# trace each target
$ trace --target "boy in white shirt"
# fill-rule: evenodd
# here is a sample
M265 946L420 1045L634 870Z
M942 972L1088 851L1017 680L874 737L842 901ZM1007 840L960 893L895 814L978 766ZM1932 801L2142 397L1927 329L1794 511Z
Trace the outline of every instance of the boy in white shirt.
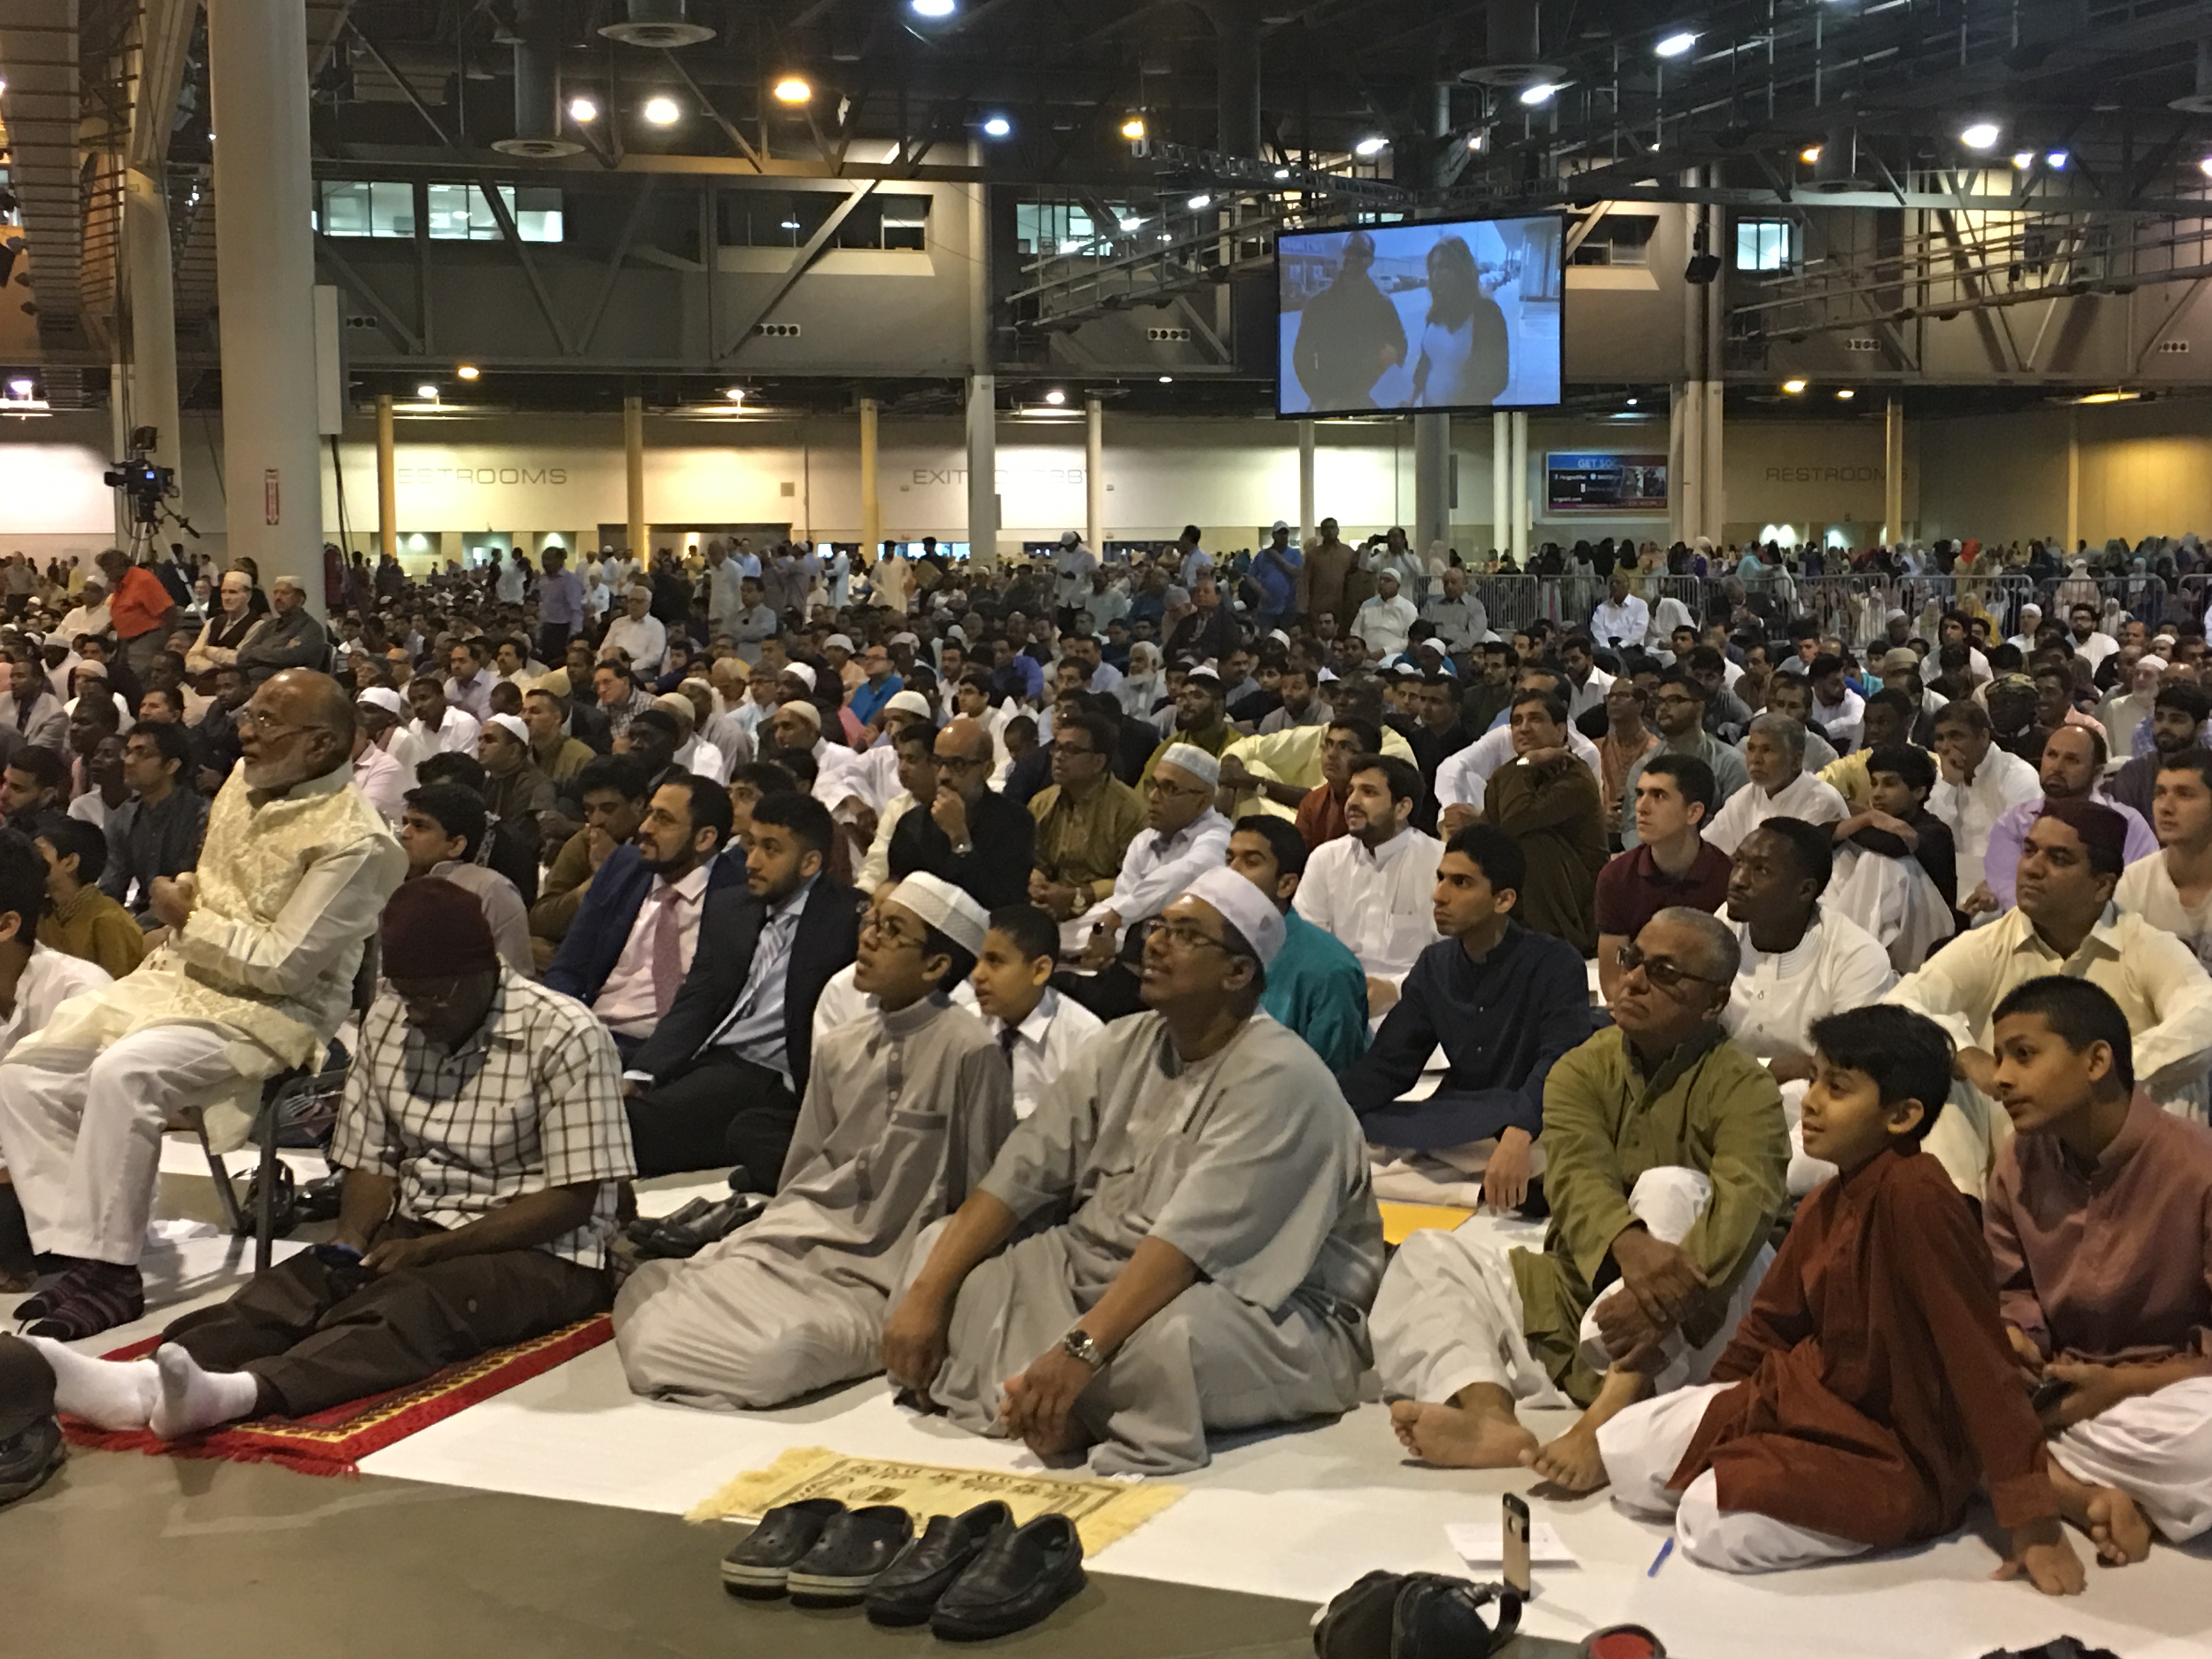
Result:
M1058 923L1042 907L1020 902L1000 908L990 915L988 930L969 981L976 1007L1012 1067L1013 1108L1018 1117L1027 1118L1043 1091L1081 1046L1104 1027L1097 1014L1049 987L1060 946Z

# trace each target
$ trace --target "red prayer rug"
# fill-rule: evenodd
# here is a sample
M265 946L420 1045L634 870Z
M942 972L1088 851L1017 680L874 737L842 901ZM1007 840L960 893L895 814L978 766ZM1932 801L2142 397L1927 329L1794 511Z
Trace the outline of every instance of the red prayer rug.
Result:
M420 1383L342 1404L299 1419L270 1418L244 1421L180 1442L162 1442L144 1430L104 1431L72 1418L63 1418L65 1437L71 1444L97 1449L248 1462L273 1462L305 1474L330 1476L358 1474L359 1460L600 1346L611 1337L611 1316L605 1313L532 1340L493 1351L442 1370ZM146 1357L160 1344L157 1335L121 1348L102 1357L123 1361Z

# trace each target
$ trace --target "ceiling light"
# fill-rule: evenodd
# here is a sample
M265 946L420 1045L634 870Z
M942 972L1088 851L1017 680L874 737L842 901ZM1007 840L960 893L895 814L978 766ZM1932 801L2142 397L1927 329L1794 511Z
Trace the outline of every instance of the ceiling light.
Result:
M416 395L418 398L426 401L435 401L439 396L439 388L434 385L426 384L416 386Z
M1173 376L1164 374L1158 377L1159 383L1164 385L1172 383Z
M2209 176L2212 176L2212 156L2208 156L2199 162L2200 169Z
M1133 233L1141 228L1143 222L1142 217L1121 217L1117 222L1118 228L1124 234Z
M780 222L780 228L787 230L797 230L800 228L799 222L793 220L786 220Z
M1818 163L1823 152L1821 145L1815 144L1805 148L1799 152L1799 160L1803 163L1809 165Z
M1855 390L1850 388L1841 388L1837 391L1835 395L1838 399L1848 401L1855 398Z
M1137 113L1126 116L1119 129L1120 134L1124 139L1134 142L1144 139L1146 135L1146 126L1144 118Z
M2031 151L2014 152L2011 158L2011 164L2017 170L2025 171L2033 167L2036 159L2034 153Z
M1524 88L1519 94L1520 104L1531 107L1541 105L1550 100L1561 88L1558 83L1539 82Z
M995 138L1001 138L1008 136L1012 131L1012 125L1008 118L1001 115L994 115L985 119L981 125L981 130L985 136Z
M597 106L590 98L580 96L571 100L568 107L568 113L572 120L579 124L587 124L598 118L599 110Z
M778 101L791 105L803 104L808 101L811 94L811 88L805 79L794 76L783 77L775 83L772 89L773 95Z
M1684 31L1668 35L1658 41L1654 47L1655 54L1663 58L1677 58L1687 52L1694 45L1698 37L1693 33Z
M34 382L27 377L10 380L8 384L10 394L19 399L27 399L32 397L35 389ZM4 89L4 83L0 83L0 89Z
M643 106L642 112L644 118L648 123L658 125L671 125L680 118L681 110L673 98L663 95L650 98Z
M476 366L465 364L459 367L456 371L458 377L463 380L472 381L479 378L480 371Z
M2068 152L2062 150L2054 150L2047 154L2045 159L2047 166L2054 171L2064 170L2069 159Z
M955 0L911 0L911 9L919 16L933 19L940 19L951 15L956 9Z
M1486 130L1478 130L1469 134L1466 141L1466 147L1470 152L1481 153L1488 148L1488 135Z
M1802 393L1806 389L1808 383L1802 378L1793 378L1784 381L1782 390L1786 393L1793 395Z
M730 402L742 402L745 395L744 388L732 386L726 391L725 396Z
M2093 392L2083 396L2075 400L2079 404L2104 404L2137 400L2141 394L2136 392L2123 390L2112 390Z
M1630 407L1637 406L1639 401L1638 398L1632 396L1625 399L1626 404Z
M1353 155L1364 158L1371 158L1379 155L1389 146L1388 139L1380 136L1369 136L1359 140L1353 147Z
M1999 140L2002 130L1996 123L1985 120L1977 122L1963 129L1960 134L1960 142L1968 148L1978 150L1990 149Z
M1280 181L1287 180L1291 176L1291 170L1287 167L1278 167L1274 171L1273 175L1275 180Z
M1066 402L1066 394L1064 391L1055 388L1045 392L1044 401L1048 404L1054 406L1063 405Z
M1212 204L1212 198L1208 194L1200 194L1191 197L1187 203L1188 209L1193 211L1202 211Z

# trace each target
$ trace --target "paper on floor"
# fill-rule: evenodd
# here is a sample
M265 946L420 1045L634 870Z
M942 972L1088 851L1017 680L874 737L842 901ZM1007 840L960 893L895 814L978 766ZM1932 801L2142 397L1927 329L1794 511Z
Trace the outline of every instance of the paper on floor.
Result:
M1503 1521L1449 1523L1443 1528L1451 1547L1470 1568L1500 1567L1504 1562ZM1579 1566L1580 1561L1548 1522L1532 1522L1529 1536L1529 1558L1532 1566Z

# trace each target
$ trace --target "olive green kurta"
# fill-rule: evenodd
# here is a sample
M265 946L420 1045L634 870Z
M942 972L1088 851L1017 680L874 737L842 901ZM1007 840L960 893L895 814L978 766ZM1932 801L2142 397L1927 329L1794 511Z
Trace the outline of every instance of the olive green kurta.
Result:
M1731 1294L1765 1244L1784 1201L1789 1142L1778 1087L1765 1067L1713 1026L1683 1046L1653 1079L1644 1079L1625 1035L1618 1027L1601 1031L1556 1061L1546 1082L1542 1139L1548 1155L1545 1186L1552 1215L1542 1253L1516 1249L1511 1257L1530 1351L1563 1391L1585 1406L1594 1397L1600 1378L1577 1358L1580 1326L1613 1240L1636 1220L1627 1199L1639 1176L1656 1167L1684 1167L1705 1174L1714 1187L1710 1206L1680 1243L1708 1285L1681 1323L1685 1340L1695 1349L1716 1335Z
M1032 799L1029 807L1036 824L1034 845L1035 866L1053 881L1073 884L1083 893L1083 907L1110 897L1129 844L1148 823L1144 799L1117 778L1109 775L1088 800L1080 800L1058 786L1048 786Z

